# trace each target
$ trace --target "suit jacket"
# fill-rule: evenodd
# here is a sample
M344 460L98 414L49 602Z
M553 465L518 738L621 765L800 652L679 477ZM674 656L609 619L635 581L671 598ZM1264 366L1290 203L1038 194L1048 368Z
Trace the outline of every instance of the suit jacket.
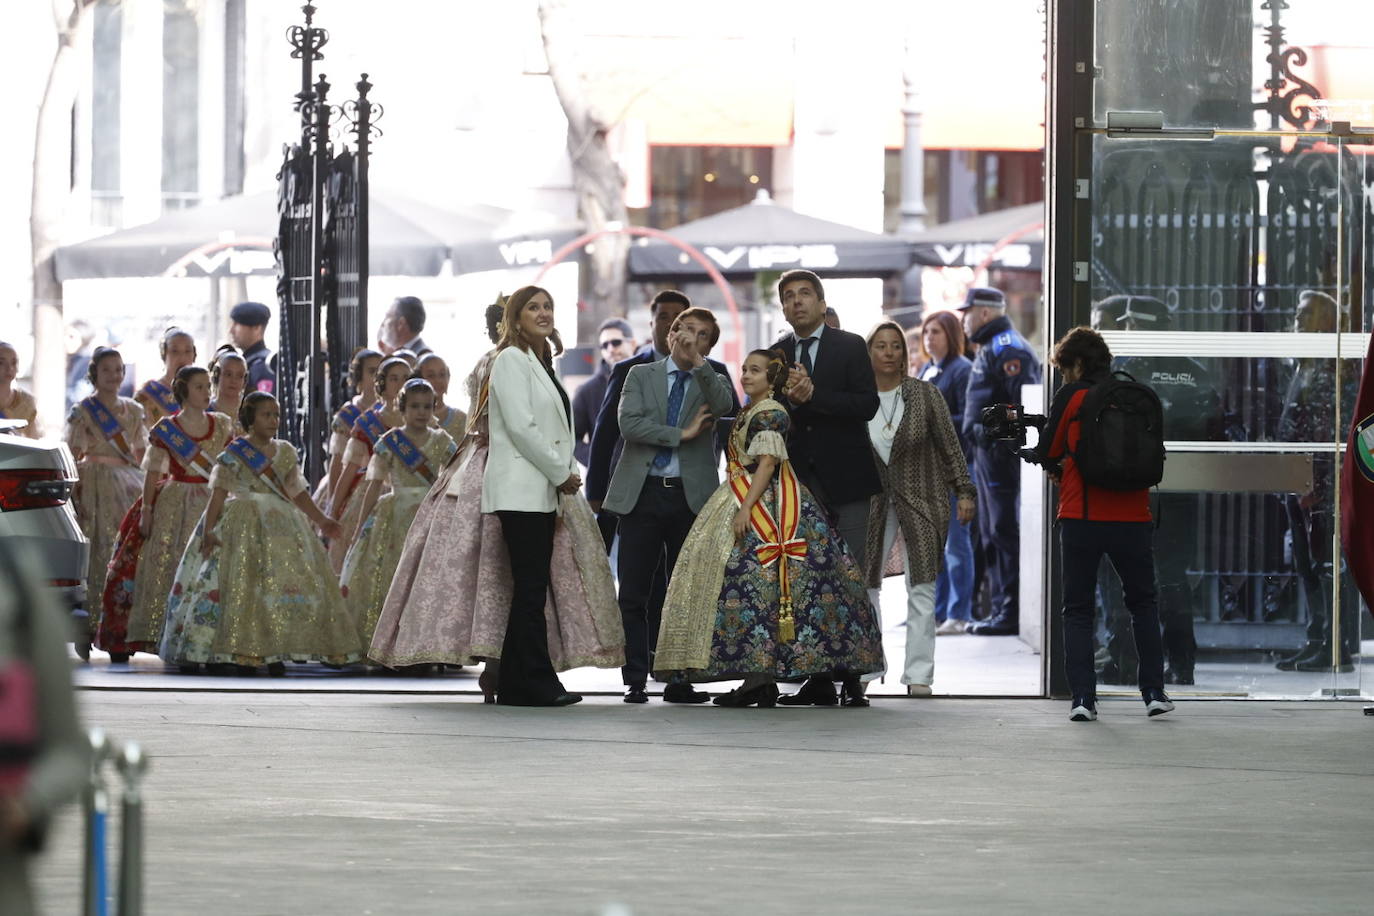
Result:
M557 487L576 471L570 418L561 389L534 354L513 345L501 351L492 364L489 386L488 415L489 456L483 478L481 510L484 514L499 511L554 512L558 507Z
M871 360L864 339L856 334L827 327L822 333L821 347L811 375L815 391L809 403L789 405L792 421L788 445L791 462L800 479L827 508L868 498L883 489L872 459L866 422L877 413L879 402ZM788 333L774 345L785 353L789 364L797 362L796 334Z
M712 434L704 433L685 443L681 441L681 432L704 403L716 418L729 412L732 404L729 382L706 363L691 372L692 385L686 393L675 425L667 425L669 383L667 376L673 360L669 358L633 367L626 379L618 411L618 423L623 439L623 450L612 476L604 507L618 514L627 514L634 509L658 449L665 446L677 449L685 496L693 513L698 512L718 486L717 462Z
M573 415L575 442L574 451L576 459L585 467L590 461L591 438L597 416L609 381L611 366L603 361L594 375L589 378L580 385L573 396Z
M618 408L626 377L634 367L655 361L653 346L649 344L633 356L616 364L611 373L593 431L586 480L586 498L590 501L605 500L612 474L618 462L623 447L618 418ZM726 379L731 396L730 419L739 411L738 397L725 364L708 358L707 363ZM725 427L724 435L728 437L728 422L717 422L717 451L723 450L725 441L720 430Z
M906 570L912 583L924 583L936 580L943 558L950 513L949 496L952 490L959 498L972 499L977 496L946 400L932 383L906 377L901 384L903 415L895 433L889 464L884 464L870 443L872 461L881 478L884 490L872 499L869 520L865 574L870 587L880 587L884 572L883 540L888 505L895 505L899 527L906 547Z

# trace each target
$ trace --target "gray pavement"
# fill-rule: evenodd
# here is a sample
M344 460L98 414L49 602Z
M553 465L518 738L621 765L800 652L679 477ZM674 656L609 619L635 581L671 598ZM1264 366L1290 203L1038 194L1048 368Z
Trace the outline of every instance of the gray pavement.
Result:
M1137 699L1105 700L1097 723L1070 724L1065 703L1037 700L876 700L869 710L627 706L608 696L563 710L493 708L466 696L156 691L82 691L85 716L119 737L140 740L154 757L148 784L148 914L571 913L575 914L1005 912L1100 913L1367 913L1374 909L1374 722L1354 703L1183 702L1174 715L1148 721ZM74 810L61 821L40 871L40 890L52 913L77 911L79 827Z

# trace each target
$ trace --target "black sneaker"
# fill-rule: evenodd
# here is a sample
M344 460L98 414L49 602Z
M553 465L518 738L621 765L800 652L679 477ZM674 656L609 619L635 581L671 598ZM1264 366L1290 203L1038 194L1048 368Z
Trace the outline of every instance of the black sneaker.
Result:
M1096 704L1094 699L1082 698L1074 698L1072 702L1070 720L1076 722L1095 721L1097 717Z
M1162 688L1150 688L1142 691L1142 699L1145 704L1148 716L1153 717L1165 714L1172 711L1176 708Z

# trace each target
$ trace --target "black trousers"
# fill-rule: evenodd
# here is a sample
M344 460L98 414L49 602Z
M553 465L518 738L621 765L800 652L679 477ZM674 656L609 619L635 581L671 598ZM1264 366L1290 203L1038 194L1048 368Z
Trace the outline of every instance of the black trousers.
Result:
M1343 663L1349 656L1358 652L1360 603L1346 583L1347 575L1343 568L1337 573L1332 563L1331 519L1328 501L1306 509L1302 507L1298 495L1288 495L1285 502L1292 538L1293 565L1303 587L1309 611L1307 630L1307 643L1323 646L1328 654L1333 642L1332 626L1334 577L1338 574L1342 590L1342 608L1340 630L1340 656Z
M497 511L509 555L513 582L513 590L509 618L503 644L497 689L499 702L519 705L548 703L565 691L553 668L549 653L545 609L550 583L550 569L556 520L556 513Z
M671 479L667 486L664 478L648 476L633 510L619 519L619 602L626 639L626 663L622 670L623 682L629 686L644 687L651 669L661 619L663 596L658 583L670 578L679 553L695 519L679 479Z
M975 449L976 483L979 509L979 534L985 562L985 580L989 591L991 618L1019 619L1019 520L1018 516L1021 472L1018 458L997 443Z
M1153 553L1153 526L1151 522L1115 522L1062 519L1060 525L1063 602L1063 623L1066 675L1074 698L1096 699L1093 641L1098 566L1103 556L1110 560L1122 582L1126 607L1131 616L1133 634L1139 662L1139 685L1142 689L1163 687L1163 654Z

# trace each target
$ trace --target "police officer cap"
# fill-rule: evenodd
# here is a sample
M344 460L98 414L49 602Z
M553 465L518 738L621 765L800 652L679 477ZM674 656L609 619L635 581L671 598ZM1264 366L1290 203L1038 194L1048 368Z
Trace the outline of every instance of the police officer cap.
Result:
M1121 300L1121 311L1116 320L1117 325L1125 325L1132 320L1143 329L1158 329L1168 324L1171 318L1167 306L1157 298L1146 296L1128 295L1111 298Z
M230 320L236 323L249 326L264 326L268 324L271 314L269 307L259 302L248 301L239 303L230 310Z
M960 312L976 306L986 306L996 308L1006 308L1006 301L1003 293L1000 289L985 287L973 287L968 290L964 303L957 308Z

